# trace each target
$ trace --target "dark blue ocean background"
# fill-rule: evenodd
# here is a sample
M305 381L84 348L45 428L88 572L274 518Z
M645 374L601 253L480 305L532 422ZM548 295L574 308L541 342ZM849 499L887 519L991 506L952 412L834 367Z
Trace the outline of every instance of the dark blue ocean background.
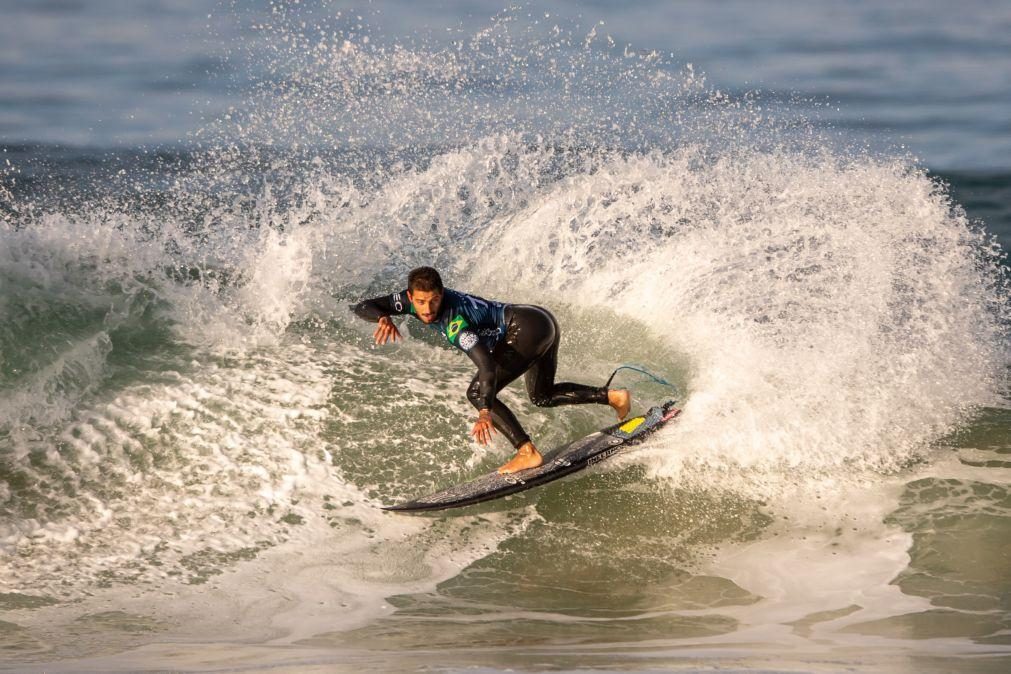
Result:
M620 6L607 2L537 2L523 8L537 21L573 21L636 50L657 50L704 73L712 85L732 94L759 89L766 100L790 101L791 109L872 148L911 154L936 175L950 182L954 198L1009 245L1011 226L1011 6L1000 0L945 1L755 2L635 2ZM257 55L268 38L254 28L283 3L207 0L178 1L166 0L2 0L0 8L0 141L7 158L30 174L74 174L115 152L123 159L139 147L172 151L186 146L200 128L223 115L270 75ZM454 2L324 3L326 12L365 21L393 42L406 36L437 43L473 33L504 8L501 3L473 0Z

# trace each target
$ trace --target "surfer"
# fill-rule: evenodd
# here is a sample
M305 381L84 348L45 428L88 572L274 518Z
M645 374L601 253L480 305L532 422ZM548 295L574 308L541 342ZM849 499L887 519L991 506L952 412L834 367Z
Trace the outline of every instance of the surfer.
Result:
M494 428L507 437L517 454L497 471L503 474L540 466L543 458L510 409L497 398L497 393L525 372L527 394L535 405L543 407L593 403L610 405L622 420L628 414L631 402L628 390L555 382L560 331L553 314L538 306L499 303L446 288L437 270L430 267L419 267L409 272L407 290L359 302L351 308L361 318L378 324L373 336L377 345L403 338L390 316L409 314L440 331L452 345L465 352L479 368L467 391L467 397L479 412L471 434L481 444L489 444Z

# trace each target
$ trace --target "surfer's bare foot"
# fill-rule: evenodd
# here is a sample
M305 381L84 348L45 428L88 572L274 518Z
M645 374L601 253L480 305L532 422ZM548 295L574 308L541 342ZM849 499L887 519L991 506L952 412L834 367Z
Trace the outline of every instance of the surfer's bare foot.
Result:
M619 420L623 420L629 413L631 406L631 396L629 390L620 389L608 391L608 404L615 409Z
M515 457L498 469L498 474L505 474L514 473L523 470L536 467L542 465L543 459L541 455L531 442L527 442L518 449Z

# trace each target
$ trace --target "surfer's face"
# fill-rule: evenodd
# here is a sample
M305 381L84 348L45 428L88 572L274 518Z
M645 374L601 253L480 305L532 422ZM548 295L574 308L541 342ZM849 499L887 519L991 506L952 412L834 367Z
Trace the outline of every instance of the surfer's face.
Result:
M438 291L429 291L417 290L415 291L408 291L408 297L414 307L417 317L425 323L432 323L438 318L442 297L442 293Z

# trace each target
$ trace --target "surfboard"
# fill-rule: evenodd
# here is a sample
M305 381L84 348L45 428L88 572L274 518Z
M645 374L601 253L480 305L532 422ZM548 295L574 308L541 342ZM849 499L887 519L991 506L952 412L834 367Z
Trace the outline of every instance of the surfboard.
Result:
M644 414L613 425L545 453L543 462L540 466L504 475L492 472L469 482L452 486L438 492L396 505L384 506L383 510L406 512L441 510L469 505L500 498L553 481L596 464L643 440L681 413L672 400L651 408Z

